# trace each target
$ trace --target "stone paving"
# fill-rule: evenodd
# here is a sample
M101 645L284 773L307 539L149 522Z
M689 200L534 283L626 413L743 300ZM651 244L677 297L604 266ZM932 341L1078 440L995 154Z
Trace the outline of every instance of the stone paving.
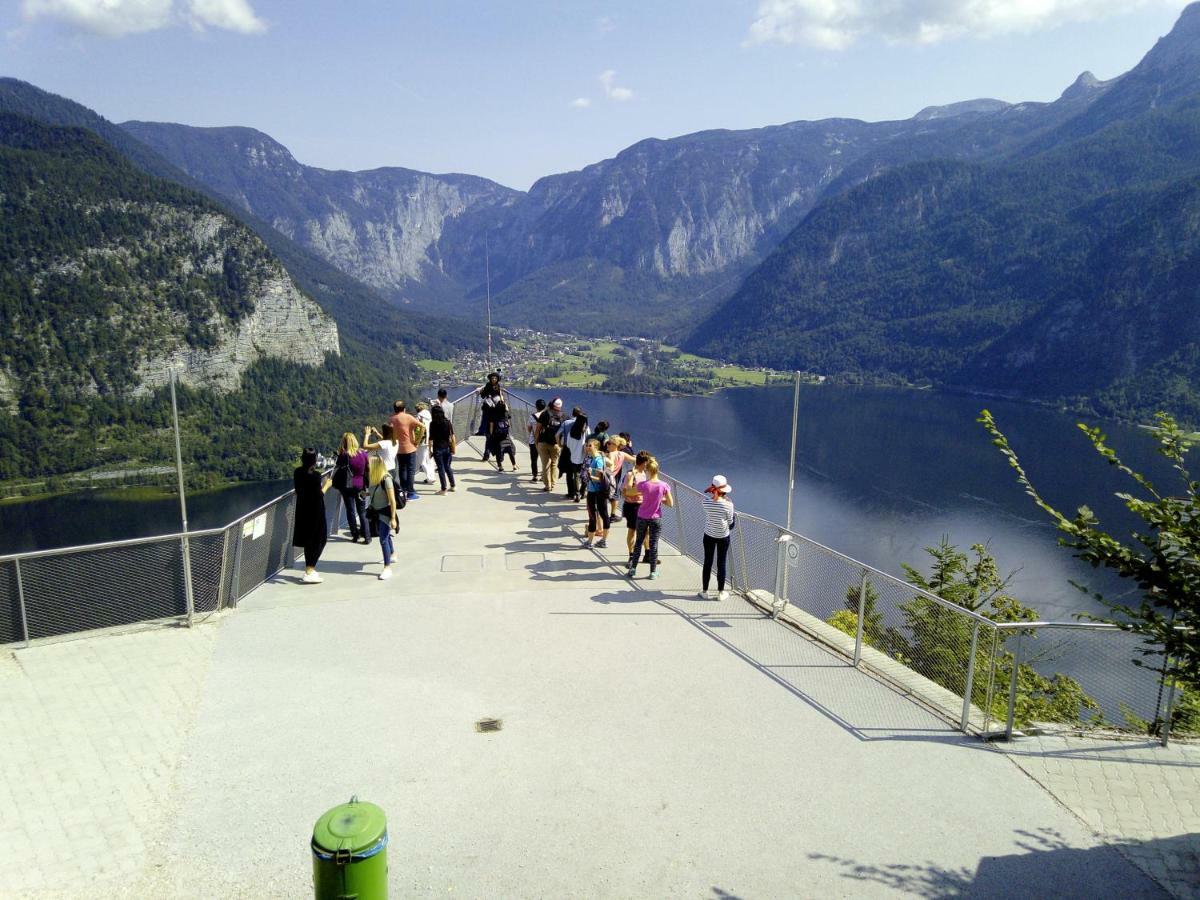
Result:
M1039 736L1019 738L1010 745L997 744L1002 752L1084 822L1092 831L1111 843L1177 897L1200 898L1200 745L1175 742L1165 749L1156 742L1106 741L1067 736Z
M456 495L424 498L406 509L401 538L403 569L391 582L377 582L378 550L333 539L321 566L327 582L309 588L289 571L243 600L240 609L198 626L99 636L0 654L0 897L299 897L309 893L308 830L321 810L357 791L390 812L392 895L545 896L1196 896L1200 748L1040 737L993 747L980 743L737 598L721 603L695 599L697 567L670 554L661 582L626 581L617 569L623 550L602 554L580 547L578 508L466 460ZM504 718L502 733L479 736L470 725L485 714Z

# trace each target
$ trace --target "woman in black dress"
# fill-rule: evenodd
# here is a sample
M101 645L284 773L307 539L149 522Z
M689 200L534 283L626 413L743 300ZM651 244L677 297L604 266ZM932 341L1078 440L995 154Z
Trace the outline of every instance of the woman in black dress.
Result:
M306 584L317 584L324 580L316 573L316 566L326 544L329 530L323 496L330 485L316 469L317 453L315 449L307 448L302 451L301 464L294 471L294 485L296 498L293 539L293 545L303 547L305 560L305 573L301 580Z

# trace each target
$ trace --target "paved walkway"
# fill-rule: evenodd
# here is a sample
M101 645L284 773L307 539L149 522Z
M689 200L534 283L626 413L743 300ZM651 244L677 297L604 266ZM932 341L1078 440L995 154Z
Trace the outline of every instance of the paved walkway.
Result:
M378 582L378 550L334 538L321 565L325 584L304 587L291 571L244 599L239 609L195 628L99 637L0 655L0 896L303 897L310 891L308 836L319 813L356 793L389 813L393 896L549 897L1014 896L1194 896L1200 763L1196 748L1021 740L1006 752L989 749L738 599L720 603L695 599L698 569L677 555L665 558L663 580L627 582L613 561L580 545L578 507L474 463L464 463L458 493L419 500L402 514L401 571L391 582ZM473 723L487 716L504 720L499 733L477 734Z

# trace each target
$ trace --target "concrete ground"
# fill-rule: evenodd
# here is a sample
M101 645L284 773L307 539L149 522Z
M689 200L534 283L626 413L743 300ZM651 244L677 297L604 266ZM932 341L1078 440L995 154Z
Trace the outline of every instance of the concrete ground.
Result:
M624 579L623 548L603 554L582 548L579 508L522 480L463 459L457 493L422 497L402 513L397 577L381 583L379 550L332 538L320 567L325 583L306 587L289 571L245 598L238 609L191 630L162 629L48 645L0 656L0 896L303 897L311 892L308 840L317 816L356 793L389 813L391 895L495 897L1159 896L1194 896L1200 809L1198 748L1019 742L1002 752L982 744L740 600L700 601L698 567L676 555L664 555L662 580ZM477 733L474 723L487 716L503 720L499 733Z

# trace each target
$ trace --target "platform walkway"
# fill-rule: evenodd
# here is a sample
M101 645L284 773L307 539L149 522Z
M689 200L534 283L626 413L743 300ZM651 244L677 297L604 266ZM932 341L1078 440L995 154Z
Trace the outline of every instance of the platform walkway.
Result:
M326 583L307 587L288 571L244 599L239 608L192 629L162 629L31 648L0 657L0 896L304 897L309 893L308 835L319 813L355 793L389 812L392 896L544 897L1165 896L1162 883L1187 896L1188 878L1169 880L1194 850L1188 808L1200 816L1200 756L1187 747L1024 746L1023 758L992 750L737 598L723 603L695 598L700 573L693 562L668 554L659 582L622 577L623 548L603 554L581 547L582 510L519 479L463 459L457 493L425 496L402 513L397 576L380 583L378 549L333 538L320 567ZM1147 820L1144 833L1117 820L1136 806ZM1112 793L1129 780L1158 804ZM477 733L474 723L488 716L504 721L498 733ZM1128 764L1100 762L1106 755L1145 756Z

